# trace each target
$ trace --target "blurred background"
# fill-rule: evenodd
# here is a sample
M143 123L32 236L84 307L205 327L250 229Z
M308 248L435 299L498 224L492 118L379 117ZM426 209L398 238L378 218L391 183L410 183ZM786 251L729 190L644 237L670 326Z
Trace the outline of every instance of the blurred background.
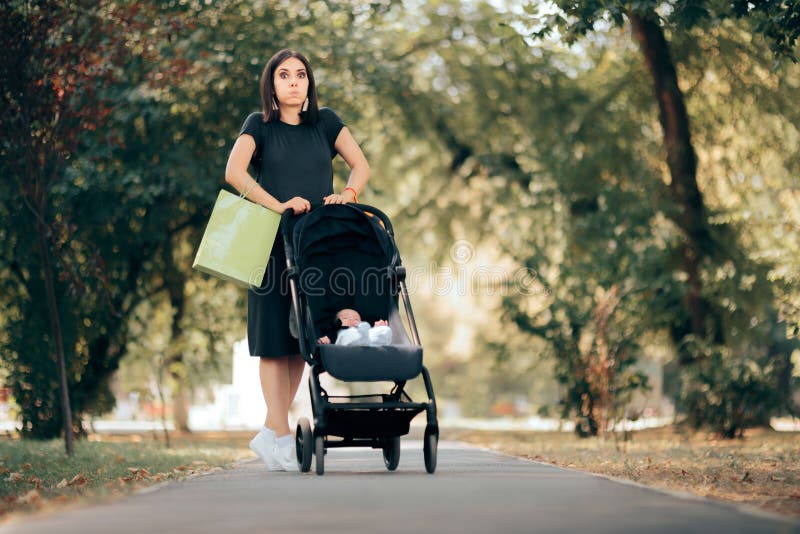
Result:
M78 435L105 428L205 430L258 428L265 417L256 364L246 351L246 292L190 268L224 174L225 162L244 118L260 109L259 78L268 57L285 46L300 51L312 62L321 104L336 110L359 141L373 170L361 200L386 212L394 223L425 355L435 386L442 423L569 430L596 436L620 424L656 425L677 422L736 438L749 426L793 427L800 404L800 128L800 69L793 58L800 17L791 3L671 2L330 1L8 1L0 17L2 96L0 163L0 426L28 438L58 438L64 426L62 383L67 387L72 428ZM337 157L334 189L343 189L349 171ZM301 389L294 414L307 412L308 393ZM365 385L331 384L360 393Z

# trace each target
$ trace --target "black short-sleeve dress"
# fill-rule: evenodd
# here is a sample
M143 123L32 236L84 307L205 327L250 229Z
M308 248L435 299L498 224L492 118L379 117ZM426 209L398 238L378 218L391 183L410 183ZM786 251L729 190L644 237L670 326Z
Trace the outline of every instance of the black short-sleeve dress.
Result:
M296 196L302 197L314 204L321 203L324 197L333 193L333 178L332 159L336 156L335 141L344 124L330 108L320 108L318 122L314 124L302 123L296 126L279 121L263 122L263 113L253 113L248 116L239 134L250 134L256 142L256 148L251 163L253 171L260 185L280 202L284 202ZM250 355L268 358L299 354L299 343L289 332L289 316L291 299L286 271L286 261L283 240L280 231L273 246L261 288L248 289L248 340Z

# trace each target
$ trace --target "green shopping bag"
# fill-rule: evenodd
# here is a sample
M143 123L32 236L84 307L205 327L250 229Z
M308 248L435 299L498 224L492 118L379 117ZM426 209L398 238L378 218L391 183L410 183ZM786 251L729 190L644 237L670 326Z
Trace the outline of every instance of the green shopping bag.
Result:
M241 287L261 286L266 268L282 215L246 199L247 191L241 197L224 190L220 190L209 221L194 260L193 268L231 282Z

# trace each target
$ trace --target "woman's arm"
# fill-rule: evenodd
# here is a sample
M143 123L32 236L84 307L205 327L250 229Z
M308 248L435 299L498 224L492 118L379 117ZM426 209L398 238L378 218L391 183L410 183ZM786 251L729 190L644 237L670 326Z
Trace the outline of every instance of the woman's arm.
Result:
M343 127L338 135L334 145L336 150L342 157L351 170L351 173L347 183L347 187L355 189L356 193L360 194L363 190L370 176L370 167L360 147L353 137L347 127ZM337 196L336 194L325 197L325 204L334 203L351 202L355 201L355 196L351 190L347 189Z
M241 193L248 190L247 198L278 213L282 213L291 206L296 212L310 211L310 204L307 200L296 197L283 204L259 186L246 170L256 148L255 139L250 134L242 134L237 139L232 149L227 162L225 174L225 181Z

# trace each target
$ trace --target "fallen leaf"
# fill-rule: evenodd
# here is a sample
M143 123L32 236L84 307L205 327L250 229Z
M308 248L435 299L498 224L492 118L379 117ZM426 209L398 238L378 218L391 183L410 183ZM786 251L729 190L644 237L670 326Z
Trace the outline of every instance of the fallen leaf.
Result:
M97 475L100 476L102 475L103 471L103 469L102 468L98 468L97 471Z
M40 479L34 475L32 475L28 478L27 482L36 486L36 488L40 488L42 487L42 483L41 479Z
M9 476L7 480L16 483L21 481L24 477L21 473L13 472L9 475Z
M26 464L22 464L20 468L21 471L24 471L32 469L32 464L30 463L24 463Z
M148 470L142 467L129 467L128 470L132 473L145 473L149 475L150 473Z
M18 502L25 504L33 504L38 502L41 500L41 496L36 489L32 489L20 497Z
M779 482L784 482L786 479L786 477L780 477L773 475L771 475L770 478L772 481Z
M67 484L70 486L80 486L85 485L88 481L84 474L76 474Z
M142 480L151 476L148 470L143 468L128 468L128 470L131 474L132 478L138 481Z
M67 480L64 477L56 486L56 488L61 489L65 488L68 484Z

